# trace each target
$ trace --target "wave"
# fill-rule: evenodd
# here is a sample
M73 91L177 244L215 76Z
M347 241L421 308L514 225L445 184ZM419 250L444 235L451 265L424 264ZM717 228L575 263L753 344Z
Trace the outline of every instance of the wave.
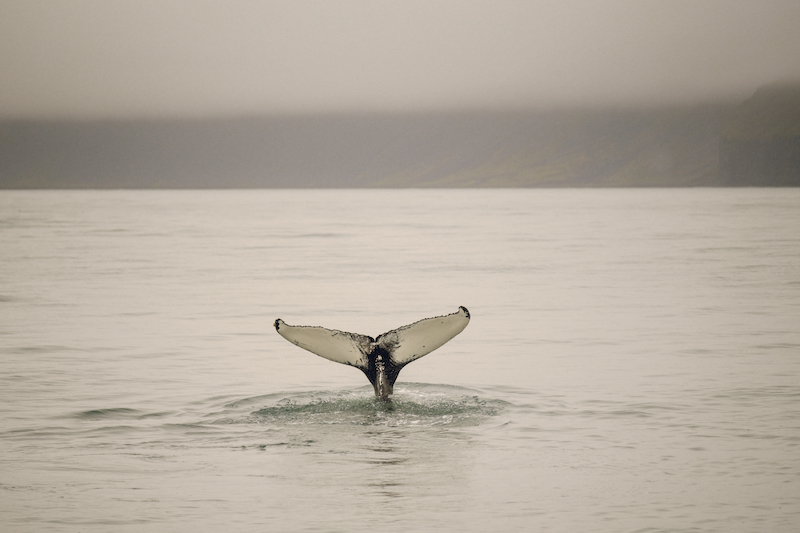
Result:
M109 408L95 409L77 412L72 415L73 418L81 420L104 420L127 419L135 419L158 418L170 416L172 412L144 412L140 410L131 408L119 407L121 408Z

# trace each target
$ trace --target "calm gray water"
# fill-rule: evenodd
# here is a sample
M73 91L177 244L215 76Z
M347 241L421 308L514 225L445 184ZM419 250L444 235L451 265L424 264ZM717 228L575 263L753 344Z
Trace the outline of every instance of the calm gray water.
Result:
M0 191L0 524L8 532L319 531L795 532L800 522L800 189L681 189L677 190L41 191ZM361 371L321 359L286 342L271 327L275 318L374 335L421 318L455 312L460 304L469 308L473 319L461 336L402 370L392 405L378 403Z

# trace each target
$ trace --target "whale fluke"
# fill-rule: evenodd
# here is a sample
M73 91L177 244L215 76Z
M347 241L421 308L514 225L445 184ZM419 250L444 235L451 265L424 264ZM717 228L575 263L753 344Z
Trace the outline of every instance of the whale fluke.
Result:
M290 326L280 319L275 320L274 325L279 334L290 342L317 355L336 362L356 367L363 371L373 386L377 397L386 400L392 393L394 384L401 369L409 363L433 351L443 345L461 332L468 325L470 318L469 310L462 306L457 312L448 315L429 318L383 333L374 339L369 336L312 326Z

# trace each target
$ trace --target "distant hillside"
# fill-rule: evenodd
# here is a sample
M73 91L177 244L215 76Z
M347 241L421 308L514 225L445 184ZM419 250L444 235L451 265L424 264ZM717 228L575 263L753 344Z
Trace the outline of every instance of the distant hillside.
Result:
M720 178L726 185L767 185L800 186L800 85L786 84L778 84L760 88L754 95L735 110L728 121L723 124L720 145Z
M486 112L377 115L274 116L220 119L82 122L47 122L21 121L0 123L0 188L258 188L281 187L602 187L697 186L766 184L755 174L734 174L729 165L739 165L736 142L746 138L753 125L746 118L753 103L737 106L705 106L641 110L532 112ZM775 122L774 114L762 120L768 125ZM763 117L765 112L756 110L754 116ZM775 184L796 184L790 180Z

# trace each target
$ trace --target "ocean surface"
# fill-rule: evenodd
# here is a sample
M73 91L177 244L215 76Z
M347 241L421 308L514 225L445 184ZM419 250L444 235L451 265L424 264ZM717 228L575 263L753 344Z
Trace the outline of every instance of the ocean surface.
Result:
M0 521L2 532L513 531L566 532L796 532L800 523L800 189L772 189L512 190L30 191L0 191ZM276 335L272 322L324 326L373 336L420 319L455 312L460 304L471 310L472 322L457 338L401 371L392 403L378 402L362 372L307 353Z

